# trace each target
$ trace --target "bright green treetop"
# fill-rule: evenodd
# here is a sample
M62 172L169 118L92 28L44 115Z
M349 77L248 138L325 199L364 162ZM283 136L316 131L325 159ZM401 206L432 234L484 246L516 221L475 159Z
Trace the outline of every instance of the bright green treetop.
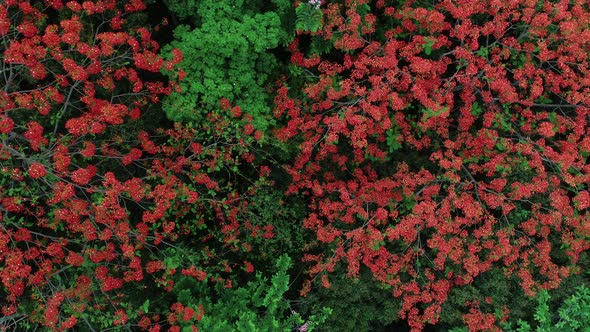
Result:
M244 111L253 116L255 126L260 129L265 129L272 117L270 103L272 99L264 89L277 67L275 56L268 51L287 41L288 35L282 28L279 13L283 13L286 5L277 0L277 11L262 12L253 10L254 3L245 4L244 1L228 1L204 0L199 5L194 16L195 29L183 24L174 31L175 39L169 47L179 48L184 56L183 68L186 72L186 78L181 85L183 92L174 94L164 101L164 108L169 118L176 121L189 120L199 120L210 111L218 107L221 98L226 98L233 104L239 105ZM187 17L186 12L178 17Z

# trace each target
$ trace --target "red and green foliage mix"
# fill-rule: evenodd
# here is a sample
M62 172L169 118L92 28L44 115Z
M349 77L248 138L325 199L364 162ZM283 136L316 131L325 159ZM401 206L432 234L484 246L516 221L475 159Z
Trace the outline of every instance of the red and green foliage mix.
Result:
M0 36L2 40L2 90L0 94L0 149L2 170L0 180L0 303L5 329L22 320L53 330L64 330L76 325L89 327L134 326L155 330L198 321L202 315L197 308L186 307L159 294L173 288L172 276L179 275L231 285L229 274L234 267L250 263L231 260L227 253L249 251L249 244L242 241L241 231L255 232L237 221L247 204L246 197L265 184L266 168L238 168L255 160L248 147L261 134L238 129L240 125L248 126L251 118L223 102L219 114L211 114L207 123L158 129L150 122L155 112L150 106L175 88L174 83L163 83L159 75L160 70L174 70L183 57L175 49L167 61L158 54L158 45L145 27L135 28L131 22L135 13L146 8L141 1L113 1L46 1L41 2L3 1L0 5ZM190 252L175 252L181 261L172 260L167 254L191 238ZM242 173L255 180L248 187L235 185L232 177ZM149 311L143 304L160 297L158 311ZM266 228L259 236L272 236L272 228ZM235 115L231 124L223 114ZM217 251L225 251L227 256L219 257Z
M526 294L532 295L541 288L556 288L567 275L580 272L577 264L580 254L590 247L588 176L590 89L590 8L586 3L566 1L439 1L429 5L418 1L328 1L323 10L323 28L315 33L299 35L290 46L292 63L314 74L300 94L284 84L276 93L276 115L289 121L275 133L282 140L299 140L299 155L287 169L294 180L287 192L308 194L310 212L302 224L317 234L317 242L303 260L310 263L309 276L321 276L322 285L330 288L330 273L339 264L346 264L348 277L357 278L360 269L369 269L376 280L389 286L403 302L400 314L416 331L438 320L451 288L467 285L482 274L498 266L506 276L517 275ZM464 317L471 330L492 328L494 317L475 310ZM317 46L329 44L328 50Z
M281 11L282 23L299 28L285 53L290 59L276 58L286 74L266 91L274 98L275 129L255 130L250 112L223 99L202 123L170 123L158 103L173 92L180 93L183 55L177 49L163 55L152 34L168 25L167 19L150 29L141 13L149 8L140 0L63 1L59 0L4 1L0 1L0 168L0 326L7 328L42 327L50 330L128 328L148 330L196 330L207 310L188 293L175 287L175 282L209 289L247 284L255 271L269 275L275 259L285 252L304 264L306 280L295 279L287 296L318 298L318 287L331 288L342 276L386 288L400 304L399 316L414 332L441 321L446 303L461 298L453 292L473 286L490 274L519 282L525 295L533 296L542 289L554 289L586 268L585 255L590 246L590 122L590 5L580 1L476 1L468 0L418 1L352 0L295 2L290 15L301 15L296 23ZM482 290L483 297L462 301L462 320L469 330L497 330L510 316L510 309ZM284 3L276 0L271 3L284 12ZM298 329L313 326L312 320Z

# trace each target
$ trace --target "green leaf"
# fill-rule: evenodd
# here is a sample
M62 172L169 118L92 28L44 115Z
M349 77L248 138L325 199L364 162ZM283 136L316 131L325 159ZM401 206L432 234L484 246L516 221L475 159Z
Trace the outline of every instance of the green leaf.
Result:
M483 112L483 111L480 105L476 102L475 101L472 105L471 113L475 116L477 117L480 116Z
M150 300L148 299L146 299L142 306L140 308L143 312L147 314L149 311Z
M425 40L424 44L422 46L426 55L431 55L432 51L432 48L435 43L436 40L432 38L428 38L428 36Z
M393 128L391 128L387 131L386 142L387 146L390 153L394 152L398 150L402 147L402 144L398 141L399 133L398 131Z
M425 121L433 117L439 117L446 113L448 111L448 107L444 107L437 111L429 108L424 109L423 120L424 121Z
M487 47L482 47L475 53L481 57L487 58L489 51Z
M301 2L296 9L297 20L296 21L296 29L302 31L312 32L316 32L320 30L322 26L322 11L313 7L305 2Z

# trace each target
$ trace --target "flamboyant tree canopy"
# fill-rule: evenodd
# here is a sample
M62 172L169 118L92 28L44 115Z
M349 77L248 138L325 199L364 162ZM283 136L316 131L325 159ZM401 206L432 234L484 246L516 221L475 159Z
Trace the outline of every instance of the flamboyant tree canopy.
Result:
M590 122L590 6L583 1L480 0L402 1L370 0L298 1L274 0L238 1L66 0L0 0L0 327L9 330L64 330L277 331L382 331L405 327L418 332L431 324L443 331L585 329L590 236Z
M318 244L303 260L311 263L310 276L320 276L325 287L330 287L329 275L338 264L345 263L347 276L357 278L361 269L369 269L376 280L392 288L394 296L404 299L400 314L416 329L437 321L452 288L471 284L478 276L491 272L517 276L526 294L533 295L541 288L556 288L570 273L577 273L580 254L589 248L588 154L590 150L588 134L590 14L587 4L565 1L440 1L426 4L419 1L357 1L327 1L321 10L322 29L304 31L290 44L291 62L305 71L292 80L307 79L298 92L288 87L296 85L288 80L277 90L275 115L288 122L276 131L277 138L288 141L300 139L298 156L286 167L293 180L287 193L306 193L309 198L309 212L302 225L316 233ZM475 330L483 317L466 322Z

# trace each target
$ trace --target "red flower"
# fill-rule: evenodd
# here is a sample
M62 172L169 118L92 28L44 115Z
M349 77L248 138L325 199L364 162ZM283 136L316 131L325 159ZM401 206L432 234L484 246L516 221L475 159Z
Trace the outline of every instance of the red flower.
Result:
M261 130L256 130L254 134L254 139L258 141L258 140L262 139L262 138L264 134Z
M196 314L195 310L193 308L189 307L185 307L183 313L183 319L186 321L188 321L192 319Z
M43 127L38 123L34 121L30 121L27 125L27 130L23 136L28 139L33 150L34 151L38 151L41 146L47 144L48 140L43 136Z
M579 209L585 209L589 207L590 205L590 194L587 192L589 191L581 191L574 199L574 200L577 204Z
M230 109L231 105L229 100L225 98L221 98L220 101L220 106L221 110L226 110Z
M133 56L135 64L137 68L152 72L159 72L161 67L163 63L163 59L156 54L150 51L145 51L142 53L134 54Z
M236 106L231 109L231 113L234 118L239 118L241 116L242 112L240 107L238 106Z
M13 130L14 124L13 120L6 116L2 115L1 117L0 115L0 133L3 134L9 133Z
M67 329L71 328L75 326L77 322L77 318L73 315L71 315L66 321L62 323L61 328Z
M83 67L78 65L74 60L70 59L64 59L63 62L63 67L65 71L73 78L71 79L83 81L87 79L89 77Z
M140 118L141 114L141 112L139 108L135 107L133 108L132 108L130 113L130 117L132 120L136 120Z
M254 132L254 128L252 124L248 123L249 124L244 125L244 134L249 135L250 135Z
M143 316L139 322L138 321L138 326L143 329L146 330L151 323L151 321L148 316Z
M74 252L69 252L69 253L66 259L66 263L73 266L81 266L84 262L84 257Z
M116 318L113 322L114 325L122 325L127 323L128 317L124 310L119 310L115 312Z
M246 272L248 273L252 273L254 272L254 268L253 264L247 261L244 261L245 269Z
M37 179L45 176L47 173L45 166L37 162L33 162L35 163L31 164L28 170L30 178Z
M118 289L122 287L123 283L122 279L111 277L113 276L108 276L104 282L101 288L102 291L108 291Z
M270 239L274 237L274 231L273 233L274 227L273 225L267 225L263 227L263 230L266 232L261 236L266 239Z
M96 175L96 167L91 165L86 168L87 169L82 168L72 172L71 179L76 183L81 185L85 185L88 184L94 175Z
M84 147L80 152L81 155L87 158L89 158L95 155L96 148L95 144L94 144L90 142L84 142Z
M539 126L539 130L538 128L539 133L545 137L549 138L554 136L555 135L554 126L549 122L542 122Z
M141 150L136 148L132 148L129 152L129 153L122 157L122 162L124 166L130 165L133 161L137 160L142 157L142 152Z
M183 275L195 277L197 280L202 281L206 279L207 278L207 274L206 272L196 268L195 266L192 266L188 269L183 269L181 272Z

